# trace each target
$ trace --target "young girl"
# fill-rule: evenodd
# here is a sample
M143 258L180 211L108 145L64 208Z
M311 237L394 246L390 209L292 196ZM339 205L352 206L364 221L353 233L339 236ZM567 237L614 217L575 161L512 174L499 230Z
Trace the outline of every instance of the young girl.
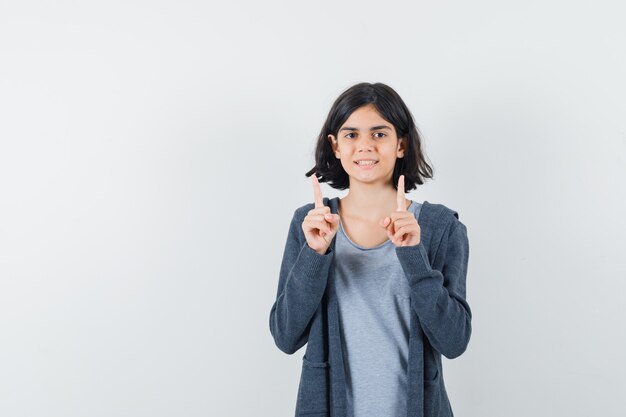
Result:
M471 310L466 298L466 279L469 251L467 232L456 211L441 204L408 200L404 194L432 176L432 169L424 160L420 137L410 112L398 94L386 84L358 83L342 93L333 104L317 142L315 167L305 175L312 176L314 201L296 209L292 218L283 255L276 297L269 316L270 331L278 348L291 355L306 344L296 404L296 416L370 417L453 416L443 378L442 355L452 360L466 351L471 335ZM322 196L318 179L337 189L350 189L346 197L329 199Z

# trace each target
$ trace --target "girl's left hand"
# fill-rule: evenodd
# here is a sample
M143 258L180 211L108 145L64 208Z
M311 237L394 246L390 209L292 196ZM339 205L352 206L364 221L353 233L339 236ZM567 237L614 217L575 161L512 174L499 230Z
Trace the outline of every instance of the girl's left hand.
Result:
M396 211L391 213L390 217L387 217L379 222L380 226L387 228L387 236L397 247L414 246L420 243L421 230L413 212L406 211L406 201L404 191L404 175L401 175L398 180L397 195L397 202L398 206Z

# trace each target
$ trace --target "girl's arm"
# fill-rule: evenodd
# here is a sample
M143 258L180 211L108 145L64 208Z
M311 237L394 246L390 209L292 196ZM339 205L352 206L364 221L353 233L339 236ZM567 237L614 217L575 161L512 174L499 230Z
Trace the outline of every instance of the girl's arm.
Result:
M269 319L270 331L278 348L285 353L293 354L307 342L311 320L320 303L326 288L328 275L334 252L329 248L324 256L309 247L302 230L302 219L296 210L291 221L280 270L276 300L272 306Z
M425 334L434 348L449 359L457 358L466 350L471 334L471 310L466 298L466 280L469 252L469 244L466 226L455 217L449 230L442 239L439 250L445 252L436 254L443 256L444 262L441 272L431 267L426 250L422 242L413 246L396 247L396 252L411 287L413 308L419 318Z

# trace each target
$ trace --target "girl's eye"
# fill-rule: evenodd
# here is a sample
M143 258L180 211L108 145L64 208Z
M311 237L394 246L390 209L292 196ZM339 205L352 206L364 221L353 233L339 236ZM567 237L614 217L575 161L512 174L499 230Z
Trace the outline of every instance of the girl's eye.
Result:
M377 132L373 135L377 135L379 134L383 136L378 136L378 138L382 138L382 137L386 136L386 134L382 132ZM349 135L354 135L354 133L349 133L344 136L347 138L351 138L353 137Z

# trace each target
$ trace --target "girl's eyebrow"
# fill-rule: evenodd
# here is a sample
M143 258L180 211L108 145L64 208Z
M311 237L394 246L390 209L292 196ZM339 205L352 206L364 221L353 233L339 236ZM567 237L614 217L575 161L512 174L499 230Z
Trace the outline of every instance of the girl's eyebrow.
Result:
M389 126L385 125L377 125L379 126L374 126L369 129L372 130L387 129L391 130L391 128ZM353 131L357 131L360 129L353 127L343 127L338 131L349 130Z

